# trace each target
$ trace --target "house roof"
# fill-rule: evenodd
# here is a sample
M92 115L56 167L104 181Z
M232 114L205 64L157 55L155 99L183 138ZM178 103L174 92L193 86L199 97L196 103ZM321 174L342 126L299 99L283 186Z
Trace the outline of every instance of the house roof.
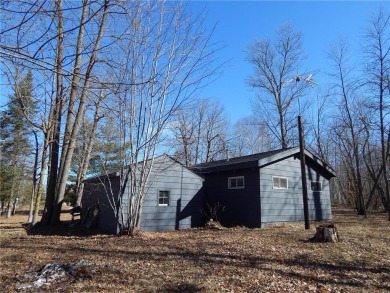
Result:
M196 172L203 173L209 173L222 171L226 171L235 169L254 168L261 168L266 166L293 156L298 157L300 151L298 146L293 148L282 149L260 153L244 156L228 159L209 162L195 165L191 169ZM306 163L318 168L328 177L335 177L336 175L335 171L327 164L321 160L313 154L307 150L305 150Z
M208 169L212 169L227 166L229 166L257 161L285 151L287 149L280 149L282 150L277 150L260 153L249 155L238 157L228 159L213 161L205 163L198 164L193 166L192 169L197 170Z
M105 173L107 174L102 174L85 179L84 182L93 182L97 181L100 182L109 178L119 177L121 173L119 172L121 171L113 171L115 172ZM195 172L191 169L187 167L177 160L171 156L165 153L164 154L157 156L152 160L156 161L162 158L166 158L170 159L172 163L177 164L186 169L195 175L202 178L203 180L203 177L199 174ZM141 161L136 164L140 164L144 161ZM125 167L125 169L129 167L129 165ZM151 159L146 160L150 162Z

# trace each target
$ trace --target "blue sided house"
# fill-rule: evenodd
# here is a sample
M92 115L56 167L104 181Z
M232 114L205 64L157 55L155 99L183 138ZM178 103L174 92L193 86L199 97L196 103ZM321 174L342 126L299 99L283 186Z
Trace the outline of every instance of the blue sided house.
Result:
M290 148L200 164L190 168L186 167L168 155L163 155L154 159L152 171L147 184L145 199L142 206L142 215L140 223L140 229L146 231L155 231L181 229L203 226L204 222L204 215L205 207L217 204L224 208L218 218L222 225L229 227L233 226L262 227L276 223L297 222L304 221L300 163L299 156L299 148ZM307 150L305 152L310 221L332 220L330 195L329 180L336 176L334 170ZM83 211L92 205L99 204L98 228L109 233L114 233L118 230L113 207L107 195L107 190L111 191L111 198L119 199L120 180L118 172L85 180L85 190L82 202Z

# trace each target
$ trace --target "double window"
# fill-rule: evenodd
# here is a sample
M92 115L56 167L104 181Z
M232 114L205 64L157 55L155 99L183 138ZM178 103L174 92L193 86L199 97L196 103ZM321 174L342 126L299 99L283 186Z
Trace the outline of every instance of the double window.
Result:
M164 190L160 190L159 192L158 199L158 205L161 206L169 206L169 191Z
M238 176L236 177L228 177L228 189L241 189L245 188L244 177L245 176Z
M288 189L288 178L286 177L282 177L274 176L272 177L273 185L273 189Z

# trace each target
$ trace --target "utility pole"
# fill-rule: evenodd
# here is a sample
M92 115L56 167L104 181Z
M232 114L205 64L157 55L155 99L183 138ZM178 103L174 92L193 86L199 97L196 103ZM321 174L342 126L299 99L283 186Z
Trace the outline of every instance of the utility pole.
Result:
M297 89L298 104L299 110L298 120L299 140L299 144L300 150L299 155L301 171L302 192L303 200L304 215L305 227L306 230L310 229L309 211L308 204L308 193L306 173L305 150L305 143L304 134L301 116L300 100L300 96L298 82L300 81L304 81L309 84L317 84L312 78L313 73L306 77L298 75L294 77L283 85L286 85L294 81L295 81Z
M304 212L305 228L306 230L310 229L309 213L308 204L308 192L307 187L306 168L305 157L305 153L304 146L305 148L304 134L301 120L301 116L299 114L298 119L299 137L300 155L301 177L302 184L303 202Z

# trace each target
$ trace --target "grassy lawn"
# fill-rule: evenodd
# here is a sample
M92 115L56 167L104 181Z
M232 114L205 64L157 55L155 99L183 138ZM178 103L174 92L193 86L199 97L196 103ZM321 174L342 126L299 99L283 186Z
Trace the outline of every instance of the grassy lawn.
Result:
M181 231L150 233L141 233L133 238L125 236L119 237L104 235L80 236L72 235L70 228L64 224L46 232L42 230L37 234L27 233L22 226L27 216L15 216L10 219L0 218L1 248L0 292L13 292L24 279L25 272L38 270L48 263L73 263L82 259L93 264L88 272L80 275L68 276L61 281L50 285L46 291L78 292L290 292L390 292L390 225L385 214L370 214L367 220L358 216L351 211L340 209L334 209L334 220L342 238L342 243L312 243L307 241L315 233L315 223L310 230L304 230L304 224L281 225L260 229L235 228L218 230L202 229L193 229Z

